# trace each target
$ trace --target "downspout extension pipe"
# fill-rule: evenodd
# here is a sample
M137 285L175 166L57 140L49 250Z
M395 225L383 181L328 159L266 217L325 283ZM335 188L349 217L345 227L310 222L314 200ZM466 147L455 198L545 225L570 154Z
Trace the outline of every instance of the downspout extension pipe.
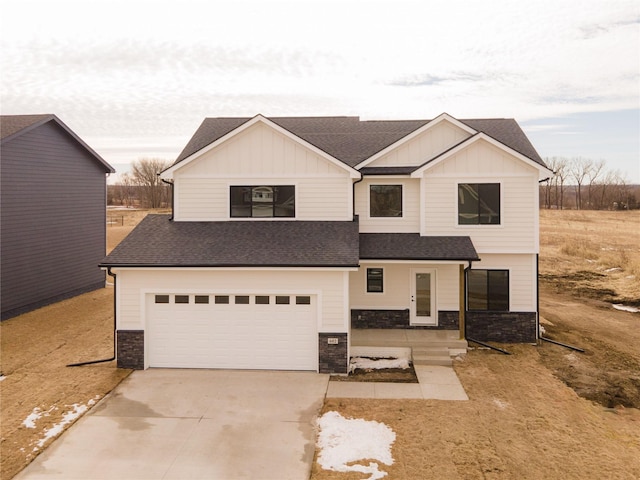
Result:
M174 182L165 180L166 179L160 178L163 183L170 185L171 189L171 215L169 220L173 222L174 216Z
M354 219L356 218L355 207L355 186L356 184L361 182L365 179L363 174L359 172L360 174L360 179L356 181L352 184L352 214Z
M116 288L117 280L116 275L111 271L111 267L107 267L107 271L108 275L112 276L114 280L114 314L113 337L113 356L110 358L76 363L65 365L68 367L75 367L93 364L110 362L116 359L117 338L116 331L117 326L116 323Z

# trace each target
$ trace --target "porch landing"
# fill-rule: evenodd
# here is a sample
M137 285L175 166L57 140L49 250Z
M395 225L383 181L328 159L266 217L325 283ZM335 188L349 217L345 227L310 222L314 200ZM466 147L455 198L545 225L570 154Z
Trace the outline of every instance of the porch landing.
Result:
M454 357L467 353L468 342L460 339L460 332L456 330L425 330L403 329L351 329L351 341L352 353L370 351L372 355L377 352L382 353L386 350L399 349L410 349L413 365L452 365Z

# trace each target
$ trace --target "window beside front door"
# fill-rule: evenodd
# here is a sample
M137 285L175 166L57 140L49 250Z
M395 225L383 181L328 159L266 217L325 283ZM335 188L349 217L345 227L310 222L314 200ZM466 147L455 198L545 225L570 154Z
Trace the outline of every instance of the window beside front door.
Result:
M402 217L403 213L402 203L402 185L370 185L370 217Z
M475 269L468 271L467 282L467 304L469 310L484 311L509 311L509 270L487 270Z
M383 268L366 268L366 289L367 293L383 293L384 289L384 277Z
M475 184L458 184L458 225L477 225L500 224L500 183L477 183Z
M230 217L235 218L288 217L295 217L295 186L291 185L273 186L259 185L261 186L230 186Z

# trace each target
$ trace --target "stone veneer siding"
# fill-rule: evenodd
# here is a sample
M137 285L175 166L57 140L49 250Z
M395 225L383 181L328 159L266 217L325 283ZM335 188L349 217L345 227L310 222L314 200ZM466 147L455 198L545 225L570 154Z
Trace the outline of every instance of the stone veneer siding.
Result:
M535 343L537 340L536 329L537 317L536 312L466 312L466 337L481 341L490 341L504 343Z
M140 330L117 330L117 367L122 368L140 370L144 370L144 331Z
M380 329L420 329L443 330L457 330L459 327L459 311L438 311L438 325L434 326L416 326L410 325L410 313L408 309L403 310L351 310L351 324L352 328L363 329L369 328Z
M323 373L344 374L348 373L348 365L349 361L348 354L348 342L347 333L319 333L318 339L319 343L319 372ZM338 344L328 344L329 338L338 338Z

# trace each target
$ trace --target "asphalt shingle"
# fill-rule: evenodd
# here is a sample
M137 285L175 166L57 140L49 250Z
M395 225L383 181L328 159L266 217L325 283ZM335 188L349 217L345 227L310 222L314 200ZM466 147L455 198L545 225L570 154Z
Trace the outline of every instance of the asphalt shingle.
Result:
M416 233L361 233L359 243L361 259L394 260L442 260L459 261L464 260L475 261L480 259L469 236L421 236Z
M169 215L149 215L102 261L101 266L184 266L188 267L227 266L283 267L292 266L321 267L358 266L358 221L240 221L218 222L172 222Z

